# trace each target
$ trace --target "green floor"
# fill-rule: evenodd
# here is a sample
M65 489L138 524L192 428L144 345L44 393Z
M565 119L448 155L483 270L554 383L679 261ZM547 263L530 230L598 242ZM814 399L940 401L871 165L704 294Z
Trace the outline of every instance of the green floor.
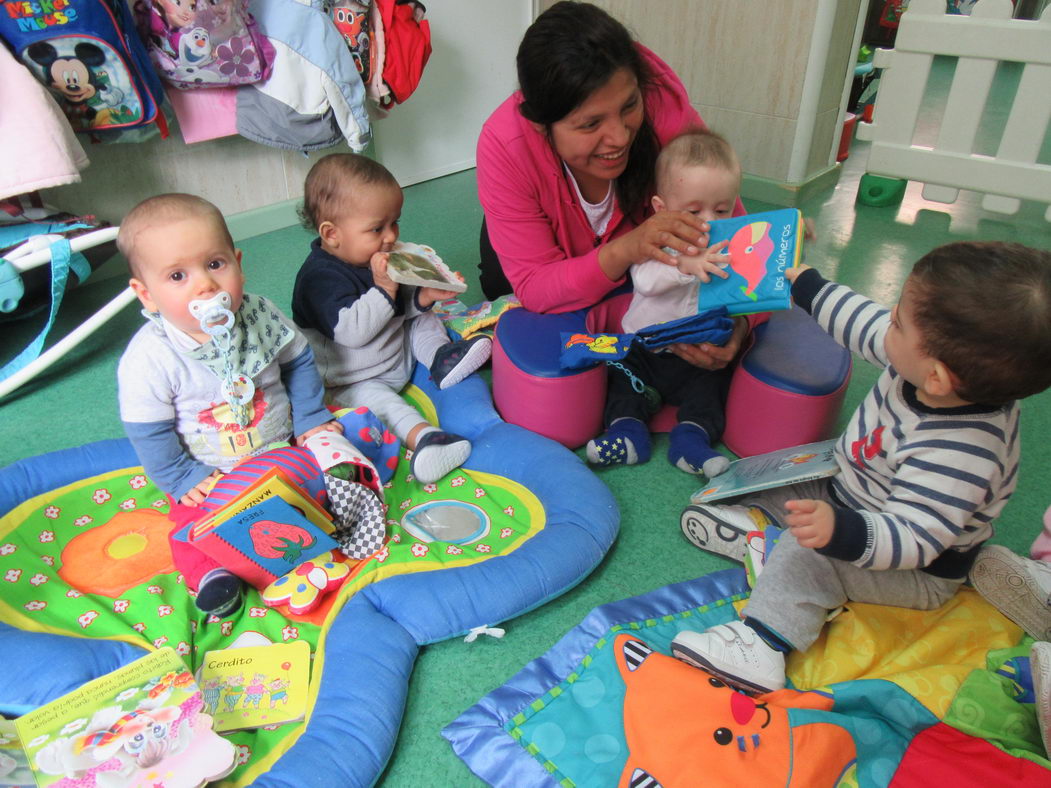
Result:
M653 458L646 466L602 471L601 477L613 491L621 512L621 534L603 562L577 587L535 611L501 624L508 631L502 640L483 639L468 645L458 639L424 647L416 664L398 745L380 784L384 786L459 786L479 784L439 735L440 729L479 698L545 651L596 606L730 566L729 562L690 547L679 534L679 514L699 482L672 468L665 460L666 436L658 437ZM836 187L800 206L817 223L819 239L808 246L806 262L883 303L892 304L913 261L932 247L956 239L1012 240L1051 249L1051 230L1042 217L1044 206L1025 204L1018 216L1004 217L983 211L976 196L966 193L951 207L925 202L914 183L901 206L882 208L856 206L854 200L866 145L855 142ZM143 318L130 307L58 366L0 403L0 467L27 456L122 435L116 406L115 367L124 346ZM477 233L481 218L472 170L408 188L402 224L403 238L430 244L472 284L463 298L469 303L482 298L477 285ZM999 523L996 541L1023 552L1039 528L1041 514L1051 500L1046 469L1051 465L1051 394L1045 393L1023 403L1022 467L1018 488ZM289 228L242 242L248 289L268 296L287 310L294 275L310 240L305 230ZM82 287L67 298L56 331L59 336L115 294L122 283L113 281ZM33 320L0 327L5 337L0 365L35 334ZM849 414L876 377L875 372L861 364L856 367L842 418ZM993 139L998 118L994 112L984 133ZM1009 90L1017 75L1001 74L1002 88ZM750 211L775 207L748 201Z

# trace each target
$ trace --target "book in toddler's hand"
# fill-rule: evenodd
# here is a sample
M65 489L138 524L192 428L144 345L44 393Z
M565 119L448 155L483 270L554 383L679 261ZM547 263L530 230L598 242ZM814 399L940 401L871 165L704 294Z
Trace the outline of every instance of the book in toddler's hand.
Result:
M261 590L302 563L327 551L338 549L336 541L298 510L279 497L275 496L266 499L232 516L205 532L191 535L191 544L216 560L224 567Z
M467 285L452 271L446 265L431 247L412 243L397 242L388 256L387 272L391 279L399 283L424 287L430 287L457 293L466 292Z
M310 667L310 646L305 640L286 643L229 648L206 652L201 666L200 683L208 711L214 719L216 731L223 732L285 723L302 719L306 713Z
M724 304L731 316L787 309L791 307L790 284L784 276L786 270L799 264L801 256L804 230L801 214L796 208L770 211L710 221L709 247L727 239L730 263L724 269L731 275L726 279L711 275L709 282L700 284L698 295L698 313Z
M710 484L690 497L693 503L706 503L767 489L832 476L840 470L833 452L836 439L797 446L744 458L731 462L727 470L712 479Z
M15 719L15 727L37 785L103 785L114 788L163 784L167 788L194 788L227 775L234 767L235 747L212 730L212 718L206 713L201 689L176 652L166 646Z

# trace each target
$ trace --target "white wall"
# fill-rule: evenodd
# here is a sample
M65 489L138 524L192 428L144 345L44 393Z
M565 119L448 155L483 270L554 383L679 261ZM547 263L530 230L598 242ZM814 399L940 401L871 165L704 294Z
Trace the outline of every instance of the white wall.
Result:
M378 158L406 185L474 167L477 136L485 119L517 86L514 59L520 39L533 18L530 0L432 0L426 3L431 26L433 54L423 75L419 88L403 106L396 107L389 117L375 122L375 149Z
M844 82L854 66L853 44L859 15L866 0L590 0L621 21L677 72L687 89L692 103L707 124L730 139L740 157L746 177L746 195L750 179L793 187L830 170L839 139L841 107L845 103ZM541 9L549 7L554 0L540 0ZM772 192L761 198L773 201L777 195Z
M404 105L396 106L388 117L374 121L375 154L406 185L473 167L476 138L485 117L515 88L514 52L532 17L530 0L434 0L427 4L434 51L416 91ZM167 140L154 139L142 144L84 145L93 163L82 172L82 182L45 191L45 200L58 208L81 214L91 213L116 224L140 200L157 193L177 191L193 192L215 202L228 217L250 211L252 229L257 232L291 223L289 205L279 205L300 198L306 172L319 155L347 149L344 145L306 156L257 144L237 136L185 146L177 131Z

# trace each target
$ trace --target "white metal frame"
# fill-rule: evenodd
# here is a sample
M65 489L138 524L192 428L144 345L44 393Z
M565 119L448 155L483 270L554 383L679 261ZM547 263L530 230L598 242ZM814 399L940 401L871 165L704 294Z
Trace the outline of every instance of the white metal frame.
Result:
M924 182L923 198L944 203L954 203L961 188L983 193L982 208L1004 214L1017 213L1021 198L1051 204L1051 166L1035 163L1051 118L1051 7L1045 8L1039 20L1014 20L1012 0L979 0L969 16L947 14L945 0L912 0L900 21L893 50L877 50L874 64L883 70L871 124L859 123L857 137L870 142L866 172ZM999 61L1022 62L1024 68L996 156L980 155L972 152L978 125ZM911 143L934 54L959 57L936 144L933 148ZM1051 206L1044 217L1051 222Z
M48 349L32 362L0 383L0 399L12 392L50 366L87 338L135 299L134 293L129 286L60 341ZM75 237L70 241L71 251L78 252L108 242L116 238L119 227L109 227ZM9 260L20 274L51 262L50 249L43 249L24 256Z

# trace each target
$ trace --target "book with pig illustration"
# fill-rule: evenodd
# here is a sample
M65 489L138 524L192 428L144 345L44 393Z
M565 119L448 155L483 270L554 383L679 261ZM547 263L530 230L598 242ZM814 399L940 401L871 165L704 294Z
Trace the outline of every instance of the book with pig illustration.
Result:
M293 642L219 649L206 652L201 664L200 683L207 712L213 716L215 730L222 732L282 724L303 719L307 707L311 656L309 644L302 639Z
M234 767L235 747L213 731L200 688L178 654L167 646L96 679L14 720L14 727L38 786L97 786L104 788L163 785L167 788L194 788L227 775Z
M709 246L728 239L729 265L725 268L731 275L726 279L712 276L709 282L700 284L698 299L698 313L724 304L731 316L787 309L790 305L790 284L784 276L786 270L799 264L802 250L804 227L800 212L794 208L770 211L711 221Z
M297 509L278 496L265 499L235 514L202 533L191 533L191 543L244 580L261 590L306 561L330 550L339 549L335 540Z

